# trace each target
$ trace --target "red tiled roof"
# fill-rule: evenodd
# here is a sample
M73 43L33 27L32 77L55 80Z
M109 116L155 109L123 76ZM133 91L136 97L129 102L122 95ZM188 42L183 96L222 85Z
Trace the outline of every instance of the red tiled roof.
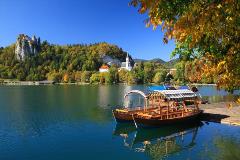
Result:
M103 65L99 68L102 69L108 69L110 68L106 65Z

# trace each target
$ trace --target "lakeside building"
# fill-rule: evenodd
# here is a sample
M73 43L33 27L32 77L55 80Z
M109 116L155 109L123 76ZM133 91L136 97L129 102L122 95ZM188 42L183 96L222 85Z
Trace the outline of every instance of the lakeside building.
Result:
M125 62L121 62L121 66L118 68L118 72L119 71L123 69L129 71L131 71L133 67L131 64L129 57L129 56L127 53L126 60ZM111 61L110 60L107 64L103 64L99 69L100 74L101 73L104 72L108 72L110 67L111 66L115 65L117 66L115 62Z
M126 61L121 63L121 68L120 66L119 71L122 69L124 69L130 71L131 71L133 67L132 66L129 59L128 53L127 52Z
M7 85L50 85L56 83L53 81L46 80L42 81L25 81L11 80L2 80L1 79L0 84Z
M109 66L107 65L102 65L99 69L100 74L101 73L104 72L108 72L109 70Z

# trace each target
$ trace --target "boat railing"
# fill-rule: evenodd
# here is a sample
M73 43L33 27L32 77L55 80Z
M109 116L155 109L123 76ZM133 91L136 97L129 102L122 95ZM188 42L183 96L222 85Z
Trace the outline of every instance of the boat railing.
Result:
M182 108L178 110L172 110L162 109L161 111L158 109L149 110L145 112L141 112L137 114L137 116L147 118L145 119L155 118L153 119L157 118L160 118L161 120L166 119L170 119L179 118L192 115L196 113L198 113L198 109L196 108L188 108L186 109Z
M144 109L143 106L136 106L132 108L128 108L129 112L130 111L143 110Z
M123 108L121 109L117 109L115 110L121 112L121 111L125 112L140 111L147 112L155 109L158 108L153 106L153 107L144 108L143 106L136 106L132 108L121 107Z

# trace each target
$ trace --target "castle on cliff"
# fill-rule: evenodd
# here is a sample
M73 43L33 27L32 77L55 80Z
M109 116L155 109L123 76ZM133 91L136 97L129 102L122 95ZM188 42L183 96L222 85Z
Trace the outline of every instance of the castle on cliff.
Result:
M35 55L39 53L41 48L41 43L40 38L36 38L36 36L34 36L31 38L28 36L24 34L20 34L17 39L16 45L15 48L15 52L17 59L22 60L24 60L25 57Z

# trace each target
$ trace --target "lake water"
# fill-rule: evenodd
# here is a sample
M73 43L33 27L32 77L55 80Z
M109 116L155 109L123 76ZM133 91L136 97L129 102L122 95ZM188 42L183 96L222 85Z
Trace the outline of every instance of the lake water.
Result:
M148 129L136 130L133 125L128 124L116 125L113 119L111 109L115 106L123 103L123 96L126 91L133 89L146 89L146 86L127 86L123 85L101 86L54 85L52 86L0 86L0 159L32 159L36 160L55 159L148 159L225 159L233 160L240 159L240 127L231 126L204 122L188 126L172 126L155 129ZM218 91L212 86L198 87L203 97L211 102L230 101L234 99L239 92L231 95L223 91Z

